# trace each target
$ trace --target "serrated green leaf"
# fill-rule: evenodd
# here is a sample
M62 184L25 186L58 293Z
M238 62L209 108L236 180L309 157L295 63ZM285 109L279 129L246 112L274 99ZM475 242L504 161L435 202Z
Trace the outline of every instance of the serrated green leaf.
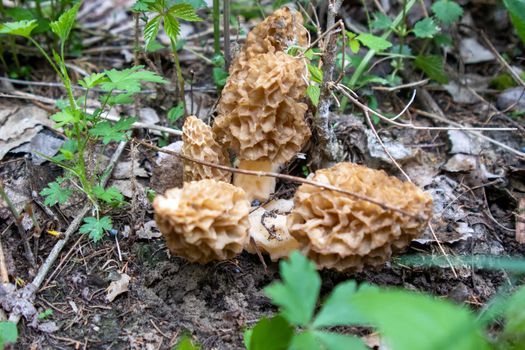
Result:
M314 334L320 343L324 345L324 349L331 350L368 350L369 348L364 344L362 340L355 336L327 332L315 331L314 330Z
M181 3L185 3L190 5L195 9L205 8L208 7L206 1L202 0L175 0L174 3L177 4Z
M440 29L433 20L433 19L428 17L424 19L417 22L414 27L413 31L417 38L431 38L436 34L438 33Z
M57 204L64 204L68 200L72 193L71 189L61 187L60 184L55 181L55 182L48 183L48 187L44 188L40 193L40 195L44 196L45 200L44 204L47 206L51 206Z
M418 349L437 350L488 350L489 346L483 335L482 330L475 317L468 310L445 301L436 299L426 295L413 293L401 290L365 289L358 292L352 297L351 302L367 319L372 326L376 327L391 349L414 350Z
M94 73L90 75L79 81L79 85L85 88L90 89L91 89L99 85L106 80L106 76L104 72L101 73Z
M371 28L375 30L382 30L389 29L392 25L393 24L392 20L388 16L381 12L377 12L375 13L374 14L374 19L371 24Z
M158 34L159 29L161 20L161 16L157 15L148 21L144 28L144 35L145 47L149 49L150 46L155 40Z
M188 336L184 336L177 344L172 350L199 350L200 348L200 346L193 344L190 337Z
M112 229L112 219L108 216L104 216L98 220L94 217L90 217L84 218L84 224L80 227L79 232L81 233L88 234L91 239L95 242L99 241L102 237L105 231L108 231Z
M96 197L101 200L109 204L117 204L121 202L123 202L124 198L120 191L116 187L112 186L105 189L102 186L98 185L94 187L93 191Z
M82 2L81 1L76 4L70 9L66 11L60 16L58 20L51 23L50 25L51 29L55 34L59 36L59 37L62 42L66 41L69 36L71 31L75 24L76 16L80 7Z
M191 5L187 3L179 3L181 4L176 4L169 8L167 12L168 12L168 14L181 19L188 21L202 21L202 17L201 19L196 13L195 8Z
M16 22L10 22L4 23L0 25L0 34L16 35L28 38L31 36L31 33L38 25L36 20L23 20Z
M365 320L356 308L349 302L358 289L355 281L347 281L336 286L318 313L312 325L315 328L330 327L332 326L361 324L365 322Z
M322 83L323 77L323 73L321 69L316 66L312 65L313 64L309 64L307 65L310 75L310 79L315 82L320 83Z
M250 332L245 333L245 343L248 350L284 350L288 349L288 345L294 333L294 329L282 316L278 315L270 319L266 318L262 318Z
M17 327L15 323L6 321L2 321L1 323L0 321L0 344L2 345L5 343L15 343L18 337L18 332Z
M107 96L101 96L100 98L101 102L102 102L106 101L106 97L107 99L107 104L111 106L119 105L123 105L130 104L134 102L134 93L124 93L120 94L115 94L111 96L108 99Z
M446 25L450 25L457 21L463 14L463 10L461 6L455 2L451 0L439 0L433 4L431 8L435 15L438 20L442 23Z
M314 105L315 106L317 107L319 102L320 96L320 90L319 86L315 85L309 85L306 90L306 94L310 99Z
M392 43L381 37L376 36L369 33L362 33L358 35L356 39L360 41L363 45L377 52L383 51L391 47Z
M164 29L168 37L174 41L177 41L178 36L180 32L180 26L179 22L175 16L168 14L164 16Z
M56 128L60 128L67 124L73 124L79 122L79 119L71 108L67 108L58 112L51 116L51 119L56 123L55 126Z
M424 72L429 78L433 79L442 84L448 83L448 77L444 70L444 63L442 57L433 55L424 56L419 54L414 61L415 66Z
M119 90L123 90L131 93L135 93L141 91L141 82L166 83L168 82L153 72L142 70L143 66L137 66L128 69L120 70L113 69L105 72L109 80L101 84L102 89L106 91Z
M112 141L125 141L127 137L126 131L130 129L135 121L136 123L136 118L122 118L113 125L110 121L104 121L99 123L93 128L89 130L89 133L94 136L101 137L104 144L107 144Z
M314 264L298 252L296 251L290 255L289 261L281 261L280 265L281 277L283 282L276 282L265 288L266 294L272 299L273 303L281 307L282 314L292 325L306 326L312 318L319 293L321 281Z
M151 3L153 3L156 1L154 0L137 0L131 9L135 12L145 12L149 10L150 8Z

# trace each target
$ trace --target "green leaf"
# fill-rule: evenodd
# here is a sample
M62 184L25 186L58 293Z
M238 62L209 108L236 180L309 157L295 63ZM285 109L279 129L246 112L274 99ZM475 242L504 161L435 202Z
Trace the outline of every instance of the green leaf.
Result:
M416 37L421 38L431 38L436 34L438 33L440 29L433 20L433 19L428 17L424 19L417 22L414 27L413 31Z
M94 187L93 191L97 198L105 202L110 204L123 202L124 198L120 191L116 187L112 186L106 189L105 190L103 186L98 185Z
M44 204L47 206L51 206L57 204L64 204L68 200L72 193L71 189L61 187L59 183L55 181L55 182L48 183L48 187L44 188L40 193L40 195L44 196L45 200Z
M293 325L305 326L309 323L313 315L320 288L321 281L314 264L298 252L296 251L290 255L289 261L281 261L280 266L281 277L283 282L276 282L265 288L266 294L272 299L273 303L281 307L282 315Z
M144 35L145 47L148 49L155 40L158 34L159 29L161 20L161 16L157 15L147 22L147 23L144 28Z
M522 286L519 290L512 295L509 300L504 314L505 318L505 324L504 333L507 337L511 338L515 338L520 337L521 342L525 342L525 286Z
M503 0L503 2L508 11L510 15L511 20L522 42L525 43L525 1L521 0Z
M358 52L360 48L360 43L357 39L357 35L355 33L348 31L346 31L346 35L348 40L348 45L354 54Z
M90 75L79 81L79 85L87 89L91 89L99 85L103 82L106 81L106 76L105 72L101 72L103 73L94 73Z
M21 21L15 22L10 22L4 23L0 25L0 34L16 35L28 38L31 36L31 33L38 25L36 20L25 20Z
M358 35L356 39L360 41L363 45L377 52L383 51L391 47L392 43L381 37L376 36L369 33L362 33Z
M216 86L220 89L224 87L228 78L229 74L226 70L221 67L214 67L212 71L214 81Z
M105 231L108 231L112 229L112 219L108 216L104 216L98 220L94 217L90 217L84 218L85 224L80 227L79 231L80 233L89 234L89 237L95 242L99 241L102 237Z
M309 331L295 334L292 339L290 345L288 349L291 350L322 350L320 344L316 338L313 332Z
M330 327L332 326L361 324L365 322L365 320L356 308L349 302L358 289L355 281L347 281L336 286L318 313L312 325L315 328Z
M370 349L363 343L363 341L355 336L332 333L327 332L315 331L314 333L319 342L324 345L324 349L331 350L349 350L347 349L356 350L366 350Z
M130 104L134 102L134 93L124 93L120 94L115 94L111 96L108 99L107 96L101 96L100 98L101 102L102 102L106 101L106 97L107 99L107 104L111 106L118 105L123 105Z
M167 118L171 123L174 123L183 116L184 116L184 103L180 102L179 101L178 105L172 108L168 111Z
M199 350L200 348L200 346L196 345L193 344L190 337L186 336L184 336L177 344L173 349L174 350Z
M434 55L422 56L424 55L418 55L416 58L414 63L416 67L423 71L429 78L433 79L442 84L448 83L448 77L444 70L444 63L442 57Z
M38 314L37 317L40 320L42 320L54 314L52 309L46 309L46 310Z
M104 121L99 123L93 128L89 130L89 133L94 136L101 137L103 138L103 143L107 144L112 141L125 141L127 136L126 132L131 128L134 122L136 122L136 118L122 118L114 124L109 121Z
M457 21L463 15L463 10L460 5L455 2L451 0L439 0L433 4L431 8L434 13L439 21L445 25L450 25Z
M78 143L76 140L72 139L68 139L68 140L64 142L59 150L60 154L60 155L53 158L59 161L68 160L73 160L75 157L75 155L78 151ZM60 184L62 183L62 181L55 180Z
M6 321L2 321L1 323L0 321L0 345L3 345L5 343L15 343L18 337L18 332L17 327L15 323Z
M168 14L163 17L164 21L164 29L168 37L174 41L177 41L178 36L180 32L180 26L179 22L176 17L170 14Z
M166 83L168 82L153 72L142 70L143 66L137 66L128 69L120 70L113 69L105 72L109 80L101 84L102 89L106 91L119 90L123 90L131 93L135 93L141 91L141 82Z
M51 119L56 122L55 126L56 128L60 128L67 124L72 124L77 123L79 122L79 118L75 116L75 113L69 107L59 112L58 112L51 116Z
M245 333L245 341L248 350L286 350L294 333L294 329L282 316L278 315L270 319L262 318L250 332Z
M483 335L483 332L474 315L466 309L444 301L426 295L413 293L401 290L382 290L369 288L358 292L352 298L351 302L358 311L367 318L372 326L376 327L391 349L414 350L424 349L429 350L488 350L489 346Z
M196 13L195 9L191 4L185 3L179 3L181 4L176 4L169 8L168 13L168 14L181 19L188 21L202 21L202 17L201 19Z
M313 64L309 64L307 65L310 75L310 79L315 82L320 83L322 83L323 77L323 73L321 69L316 66L312 65Z
M131 9L135 12L145 12L149 10L150 8L150 4L155 2L155 0L137 0Z
M176 4L185 3L190 5L195 9L206 8L207 6L207 5L206 1L202 0L176 0L175 2Z
M319 102L320 94L320 90L319 86L315 85L309 85L306 90L306 94L310 99L312 101L313 105L317 107Z
M69 36L70 33L76 22L76 16L80 7L82 2L81 1L76 4L70 9L66 11L60 16L58 20L51 23L50 26L52 31L57 34L62 42L65 42Z
M375 13L374 14L374 19L371 24L371 28L375 30L383 30L388 29L392 26L393 22L392 21L388 16L381 12L377 12Z

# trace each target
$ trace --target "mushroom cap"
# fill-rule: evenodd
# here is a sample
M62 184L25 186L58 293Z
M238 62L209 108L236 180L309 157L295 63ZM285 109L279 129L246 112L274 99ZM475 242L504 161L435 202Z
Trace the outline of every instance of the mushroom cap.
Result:
M249 32L246 39L243 50L233 62L229 73L233 75L242 70L248 60L257 55L267 53L273 53L284 50L291 46L306 46L308 42L308 34L303 25L304 20L300 12L287 7L284 7L277 10L260 23Z
M292 57L282 52L276 52L256 55L246 63L244 69L237 74L230 76L226 85L223 90L221 99L218 107L219 117L215 119L213 130L219 143L224 146L231 148L241 160L268 161L275 163L284 163L291 159L303 146L311 135L309 128L304 118L308 105L299 101L303 98L307 85L304 79L306 66L304 60Z
M182 137L183 141L182 154L197 159L223 165L229 165L228 157L226 153L215 140L211 127L199 119L194 116L187 117L183 126L183 133ZM184 160L184 181L196 181L204 179L214 179L230 183L231 179L231 173L229 172L206 166Z
M392 253L404 248L421 233L432 213L432 200L430 195L411 183L402 181L381 171L350 163L340 163L330 168L316 171L312 180L328 184L363 195L410 213L426 217L428 220L421 220L389 210L384 209L377 205L342 193L327 190L310 185L301 185L294 196L294 209L287 219L287 223L290 234L300 243L302 252L317 263L318 268L333 268L340 271L348 270L361 271L364 266L379 266L389 259Z
M277 199L251 212L249 216L250 224L249 234L253 238L258 249L263 253L267 253L273 262L289 255L292 251L300 248L299 243L289 234L286 222L287 214L293 209L293 201L289 199ZM256 251L250 241L245 248L248 252L254 254Z
M223 260L230 259L242 252L248 238L250 204L246 198L243 190L230 184L210 179L198 181L188 182L180 189L169 189L164 196L160 195L155 198L153 205L155 212L155 219L160 230L164 237L171 252L192 262L205 263L214 260Z

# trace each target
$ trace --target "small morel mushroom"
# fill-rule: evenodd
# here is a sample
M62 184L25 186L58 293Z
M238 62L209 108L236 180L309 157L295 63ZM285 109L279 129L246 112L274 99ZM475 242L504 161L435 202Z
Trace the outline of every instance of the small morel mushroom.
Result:
M256 55L247 62L245 68L234 77L230 77L223 91L221 100L218 107L219 116L215 121L213 128L218 143L233 150L239 159L238 168L243 169L265 171L275 171L299 152L311 134L304 117L307 107L305 103L300 102L306 90L305 73L305 62L281 52ZM256 177L239 174L234 174L234 183L244 189L250 199L265 199L275 190L275 179L270 177Z
M155 212L155 219L159 228L166 240L167 245L171 252L192 262L205 263L214 260L226 260L240 254L248 239L249 218L250 205L243 190L230 184L209 179L184 183L183 189L169 189L164 196L160 195L155 198L153 205Z
M191 157L195 159L202 160L221 165L229 165L228 156L215 140L211 127L206 124L201 120L193 116L187 117L183 126L183 138L182 154ZM215 179L229 183L231 180L231 173L211 167L203 166L193 162L188 161L184 161L184 173L183 177L185 182L207 179Z
M289 255L294 250L299 249L299 243L289 234L286 222L287 214L293 209L293 201L289 199L277 199L259 208L249 214L250 225L249 234L254 241L258 249L263 253L267 253L273 262ZM251 253L257 252L250 241L245 249Z
M432 211L432 198L412 183L404 182L381 171L350 163L340 163L330 168L316 171L311 180L332 185L371 198L419 217L425 217L425 220L384 209L377 205L345 194L305 184L300 186L294 197L294 209L287 219L287 223L290 234L300 243L302 251L311 259L317 263L318 268L331 268L341 271L361 271L364 266L379 266L389 259L393 253L404 248L421 233L430 218Z

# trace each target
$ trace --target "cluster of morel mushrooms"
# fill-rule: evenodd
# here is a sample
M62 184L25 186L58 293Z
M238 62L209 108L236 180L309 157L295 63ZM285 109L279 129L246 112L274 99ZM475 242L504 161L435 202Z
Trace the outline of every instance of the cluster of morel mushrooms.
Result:
M293 200L276 199L253 211L250 203L255 199L265 202L275 190L276 178L239 174L226 171L185 161L183 187L170 189L163 195L158 195L153 203L157 223L171 252L192 262L205 263L215 260L231 259L243 251L267 253L273 261L287 256L291 251L298 249L315 262L319 268L331 268L341 271L359 271L365 266L379 266L391 257L392 253L404 248L421 233L432 213L432 201L430 196L411 183L403 182L380 171L347 162L316 171L311 180L330 185L380 201L400 210L388 210L376 204L339 192L307 184L300 185ZM248 34L244 48L232 64L229 77L218 106L218 116L211 127L192 115L187 118L183 127L183 155L221 165L230 165L230 153L234 154L237 168L242 169L274 172L296 155L310 138L310 130L305 119L307 105L303 102L307 85L306 57L293 57L284 52L290 46L307 46L307 35L301 14L288 8L282 8L267 18Z

